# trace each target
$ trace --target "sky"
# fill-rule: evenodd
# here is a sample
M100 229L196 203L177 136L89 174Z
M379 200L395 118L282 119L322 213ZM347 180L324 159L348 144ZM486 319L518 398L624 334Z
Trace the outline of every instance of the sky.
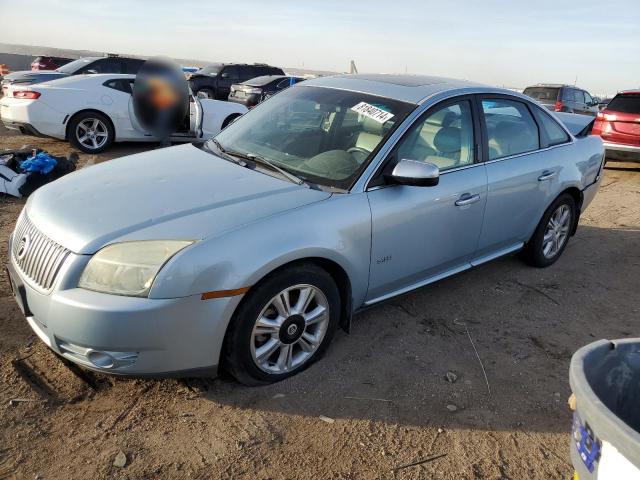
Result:
M361 72L429 74L468 79L494 85L520 88L540 82L577 84L594 94L615 92L621 89L640 87L640 0L511 0L367 0L235 0L231 1L159 0L20 0L18 9L14 0L0 0L0 42L205 60L233 62L266 62L277 66L339 71L347 71L352 58Z

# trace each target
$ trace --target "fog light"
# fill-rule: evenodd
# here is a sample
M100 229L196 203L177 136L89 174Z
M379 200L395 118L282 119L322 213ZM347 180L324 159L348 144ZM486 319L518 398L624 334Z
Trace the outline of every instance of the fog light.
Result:
M114 358L110 355L108 353L99 351L92 350L87 353L87 357L90 362L94 365L101 368L111 368L114 366L115 362Z

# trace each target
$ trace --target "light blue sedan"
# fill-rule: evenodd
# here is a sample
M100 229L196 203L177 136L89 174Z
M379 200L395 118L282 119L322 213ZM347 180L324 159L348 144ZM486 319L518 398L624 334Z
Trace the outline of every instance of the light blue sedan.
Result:
M580 215L594 198L601 180L604 152L600 138L588 135L590 119L561 121L529 97L464 81L421 76L349 75L308 80L269 99L205 143L151 151L86 168L39 189L29 200L11 237L9 270L15 296L33 330L53 350L72 361L100 372L127 375L212 375L220 365L245 384L276 382L300 371L322 356L338 327L348 329L352 314L360 309L521 249L528 263L543 268L557 261L575 232Z

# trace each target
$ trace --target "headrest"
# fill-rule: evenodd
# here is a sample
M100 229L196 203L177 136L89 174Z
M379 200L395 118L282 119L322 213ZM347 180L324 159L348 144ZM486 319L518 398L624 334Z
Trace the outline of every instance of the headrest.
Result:
M461 151L461 129L456 127L446 127L439 130L434 137L433 144L438 151L444 153L453 153Z
M367 117L365 117L362 123L363 130L368 133L374 134L376 135L383 136L384 134L383 124L377 121Z

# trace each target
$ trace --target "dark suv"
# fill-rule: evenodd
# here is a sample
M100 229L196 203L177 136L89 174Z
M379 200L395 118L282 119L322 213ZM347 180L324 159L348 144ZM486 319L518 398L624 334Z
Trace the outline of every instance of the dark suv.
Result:
M538 85L527 87L523 93L533 98L550 110L560 112L564 112L590 115L594 116L599 112L598 104L587 91L574 86L554 84L538 84Z
M73 75L99 73L113 73L136 74L145 60L137 58L131 58L112 55L105 57L87 57L76 60L66 64L52 71L22 71L14 72L3 77L2 82L2 86L15 84L26 85L40 83Z
M268 75L284 75L283 69L263 64L211 64L201 69L189 77L190 88L200 97L222 100L227 100L230 93L231 85L249 80L256 77Z

